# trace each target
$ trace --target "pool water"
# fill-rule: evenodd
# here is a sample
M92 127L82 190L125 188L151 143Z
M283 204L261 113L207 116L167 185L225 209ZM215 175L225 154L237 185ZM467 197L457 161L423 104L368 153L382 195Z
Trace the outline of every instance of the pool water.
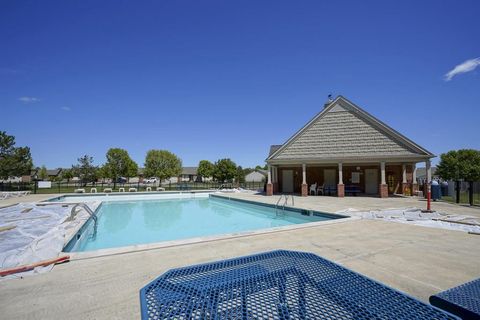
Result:
M277 209L267 206L230 200L217 197L202 197L190 199L170 199L103 202L97 211L98 221L95 233L93 220L89 221L81 235L80 234L65 247L64 251L87 251L182 239L214 235L226 234L319 221L334 219L335 216L299 210L295 211Z

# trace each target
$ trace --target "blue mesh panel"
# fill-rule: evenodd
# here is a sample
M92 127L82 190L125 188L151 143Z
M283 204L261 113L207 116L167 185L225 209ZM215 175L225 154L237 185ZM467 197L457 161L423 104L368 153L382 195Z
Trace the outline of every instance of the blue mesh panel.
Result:
M282 250L211 263L170 270L140 290L142 318L147 319L456 319L456 318L424 303L313 254L307 253Z
M446 310L461 317L463 319L480 319L480 279L478 279L459 286L442 292L434 296L430 297L430 301L433 305Z

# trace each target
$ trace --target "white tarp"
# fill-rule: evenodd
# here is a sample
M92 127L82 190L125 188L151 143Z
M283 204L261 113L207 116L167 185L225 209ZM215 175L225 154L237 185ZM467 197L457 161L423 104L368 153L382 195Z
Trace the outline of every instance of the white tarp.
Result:
M480 219L475 217L463 215L455 215L437 212L426 213L417 208L397 208L378 210L366 211L362 211L351 208L345 210L339 211L336 213L352 216L361 217L365 219L378 219L422 226L467 232L480 233Z
M79 208L74 220L69 222L72 204L60 204L38 205L34 203L23 203L0 209L0 269L5 269L35 263L44 260L55 258L59 256L66 242L83 224L89 218L89 214L83 209ZM50 270L54 265L36 268L32 273L44 272ZM96 202L87 204L94 211L100 203ZM25 273L9 276L12 277L17 277L25 275Z

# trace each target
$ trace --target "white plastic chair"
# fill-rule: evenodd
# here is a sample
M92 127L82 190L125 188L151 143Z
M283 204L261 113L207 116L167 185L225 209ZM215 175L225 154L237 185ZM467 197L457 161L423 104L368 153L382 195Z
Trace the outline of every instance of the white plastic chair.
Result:
M323 196L324 194L324 190L325 184L323 184L317 188L317 195L321 193Z
M311 185L310 188L309 194L311 195L313 191L314 195L317 195L317 183L315 183Z

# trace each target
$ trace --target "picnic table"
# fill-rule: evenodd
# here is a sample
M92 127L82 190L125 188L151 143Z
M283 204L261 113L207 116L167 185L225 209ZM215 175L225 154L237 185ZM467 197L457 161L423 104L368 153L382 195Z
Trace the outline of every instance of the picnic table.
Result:
M430 297L429 300L431 304L459 316L463 319L480 319L480 279L477 279L461 285L457 287L452 288Z
M170 270L140 290L142 319L458 319L453 316L373 280L311 253L279 250L270 252L227 260Z

